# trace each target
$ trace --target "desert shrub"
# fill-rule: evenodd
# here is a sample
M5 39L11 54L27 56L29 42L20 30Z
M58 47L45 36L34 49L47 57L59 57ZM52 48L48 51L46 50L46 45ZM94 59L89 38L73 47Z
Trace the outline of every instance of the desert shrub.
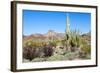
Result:
M24 48L23 51L23 58L28 59L31 61L33 59L39 57L40 58L45 56L44 49L43 47L30 47L28 48Z
M44 52L44 56L47 57L51 56L52 54L53 56L53 49L52 45L47 45L43 47Z
M42 42L28 41L25 43L25 46L23 46L23 58L28 59L31 61L33 59L37 57L42 57L44 55L43 50L42 46L41 48Z
M63 55L55 54L57 55L53 55L47 58L47 61L56 61L65 60L65 57Z
M23 49L23 58L28 59L31 61L34 57L34 52L35 50L31 48L33 47L26 47L24 48Z
M91 45L89 41L84 39L83 37L82 39L82 43L81 50L85 52L86 54L90 54L91 52Z
M73 60L77 58L78 56L78 52L68 52L64 55L66 60Z
M47 42L43 41L39 41L38 39L38 41L34 40L30 40L26 42L25 45L25 46L29 46L40 47L46 45Z
M51 56L53 53L53 46L55 46L50 43L48 44L44 43L46 42L40 41L30 41L26 42L26 43L23 49L23 58L28 59L31 61L31 60L36 58L39 57L37 58L47 57Z
M58 61L69 60L73 60L77 58L78 56L78 52L64 52L64 50L59 50L61 49L57 50L58 51L62 51L62 53L60 52L55 53L51 56L47 58L47 61Z
M90 54L91 52L91 46L89 45L85 45L87 44L83 45L84 46L80 49L83 51L87 54Z
M33 58L32 62L39 62L46 61L46 59L44 58L40 58L38 57L34 59Z
M54 50L54 55L58 54L59 55L64 55L66 51L66 50L61 48L57 48L55 49Z
M38 61L40 59L44 60L41 58L49 57L53 55L53 50L51 46L46 46L42 47L39 47L35 48L37 47L33 48L28 47L30 48L24 48L23 51L23 58L27 59L31 61L33 61L31 60ZM36 60L34 60L34 59L35 59Z
M54 46L52 47L56 47L57 43L57 41L55 40L51 40L50 42L49 40L49 45Z

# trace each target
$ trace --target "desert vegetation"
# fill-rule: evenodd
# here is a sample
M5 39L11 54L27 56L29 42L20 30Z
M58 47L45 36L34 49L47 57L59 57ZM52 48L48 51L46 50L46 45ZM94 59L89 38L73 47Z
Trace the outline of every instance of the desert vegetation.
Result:
M49 39L45 37L45 39L41 38L42 39L38 38L37 39L33 37L30 39L25 40L27 39L24 39L23 42L23 62L36 62L49 61L53 61L68 60L74 60L81 59L81 60L85 59L89 59L91 58L90 54L91 56L91 45L90 40L91 42L91 36L87 34L85 35L80 34L78 31L73 31L69 33L65 33L63 38L54 38L52 35L50 39L50 36Z

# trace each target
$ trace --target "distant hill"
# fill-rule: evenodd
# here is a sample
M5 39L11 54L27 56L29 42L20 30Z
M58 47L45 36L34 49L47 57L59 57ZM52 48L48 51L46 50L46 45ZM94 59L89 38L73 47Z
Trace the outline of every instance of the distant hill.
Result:
M27 35L23 35L23 37L25 40L38 39L44 40L52 38L55 39L60 39L64 38L64 33L58 33L52 30L49 30L48 32L44 34L40 34L38 33L26 36Z
M63 39L65 35L64 33L60 33L56 32L53 30L49 30L47 33L43 34L35 33L37 34L26 35L28 36L24 35L23 36L24 40L42 40L45 41L43 40L54 39ZM81 35L84 39L90 42L91 40L91 32L87 32L89 33L85 33Z
M82 36L91 36L91 32L86 33L82 34Z
M48 38L50 38L59 39L64 38L64 33L59 33L52 30L50 30L44 35Z
M89 33L82 34L82 37L88 41L91 42L91 32L87 32Z

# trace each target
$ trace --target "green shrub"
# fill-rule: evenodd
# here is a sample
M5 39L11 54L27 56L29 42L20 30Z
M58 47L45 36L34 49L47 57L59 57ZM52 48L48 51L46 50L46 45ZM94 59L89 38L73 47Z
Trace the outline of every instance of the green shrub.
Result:
M54 55L48 58L47 61L56 61L65 60L65 57L63 55L59 55L57 54L55 55Z
M89 45L84 44L82 48L80 49L83 51L87 54L90 54L91 52L91 46Z

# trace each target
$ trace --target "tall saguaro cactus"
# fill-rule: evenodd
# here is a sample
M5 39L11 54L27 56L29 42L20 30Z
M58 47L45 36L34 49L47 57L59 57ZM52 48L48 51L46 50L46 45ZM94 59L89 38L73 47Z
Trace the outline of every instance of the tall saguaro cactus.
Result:
M70 26L69 15L67 14L66 24L65 35L65 45L67 50L70 50Z
M66 30L65 31L67 34L70 33L70 26L69 15L67 13L66 25Z

